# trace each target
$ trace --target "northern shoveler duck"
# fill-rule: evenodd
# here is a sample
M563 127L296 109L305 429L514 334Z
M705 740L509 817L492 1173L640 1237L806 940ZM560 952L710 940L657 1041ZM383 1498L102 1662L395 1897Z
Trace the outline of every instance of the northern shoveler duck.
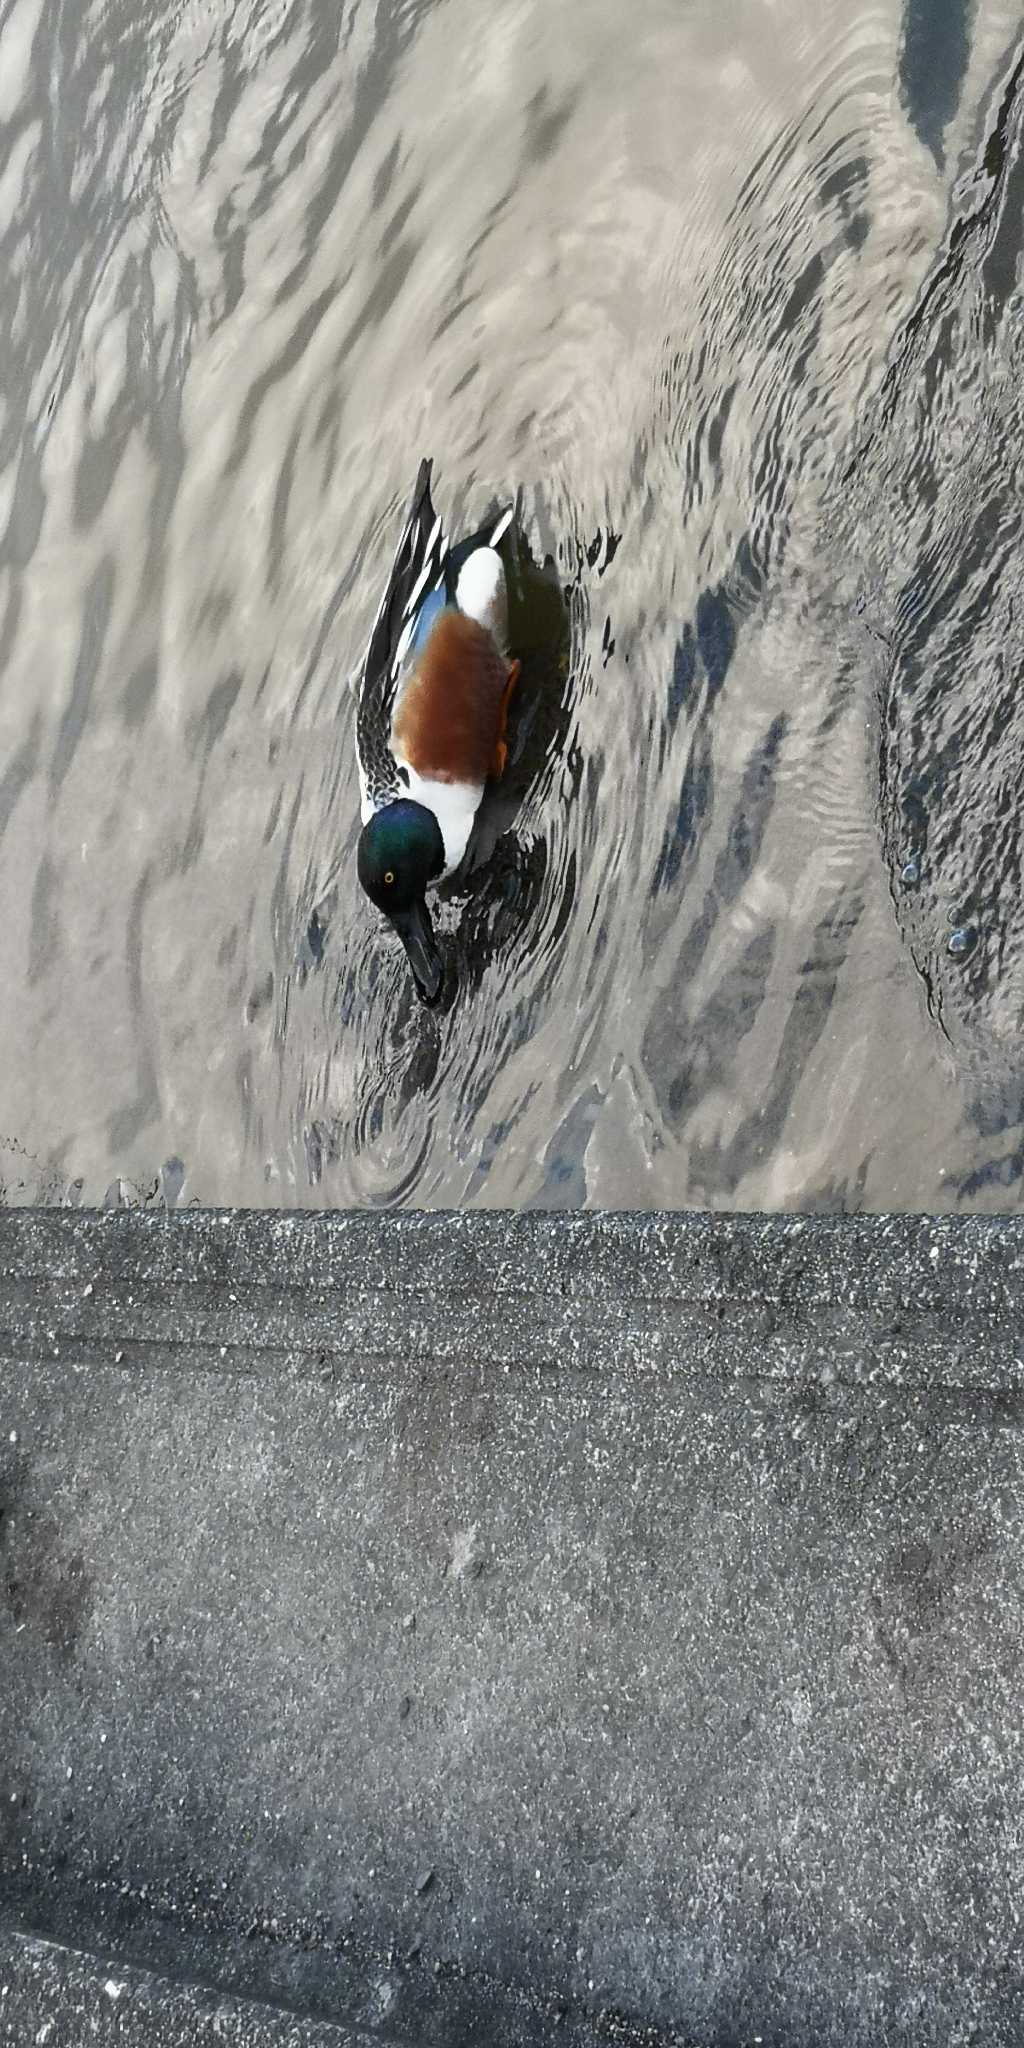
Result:
M500 777L506 764L505 717L520 665L507 657L508 596L499 546L515 512L510 506L495 524L449 548L430 499L431 463L423 460L418 473L408 518L370 638L357 689L356 741L361 791L362 828L358 846L358 875L364 891L391 922L403 942L420 996L430 1002L440 994L445 971L425 900L427 889L452 874L462 861L488 777Z

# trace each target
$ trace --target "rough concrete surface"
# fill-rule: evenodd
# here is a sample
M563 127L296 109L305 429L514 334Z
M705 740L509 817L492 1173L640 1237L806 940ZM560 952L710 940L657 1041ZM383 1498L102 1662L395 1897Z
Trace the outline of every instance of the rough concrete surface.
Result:
M212 1995L200 1987L178 1983L123 1965L112 1967L66 1947L0 1928L0 2042L44 2048L372 2048L378 2036L315 2022L232 1998Z
M13 1923L98 1954L408 2044L688 2041L710 2047L1022 2042L1024 1969L1020 1934L1024 1660L1021 1637L1024 1224L982 1220L544 1216L100 1216L34 1211L0 1217L0 1908Z

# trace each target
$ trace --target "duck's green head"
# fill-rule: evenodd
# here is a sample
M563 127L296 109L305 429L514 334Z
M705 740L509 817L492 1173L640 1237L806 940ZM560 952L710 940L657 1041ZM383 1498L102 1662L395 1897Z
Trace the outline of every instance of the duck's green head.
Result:
M389 803L374 815L360 833L357 859L360 884L373 903L386 915L402 939L420 996L429 1003L439 995L443 980L443 963L424 898L427 885L443 872L445 861L443 838L435 816L424 805L405 799Z

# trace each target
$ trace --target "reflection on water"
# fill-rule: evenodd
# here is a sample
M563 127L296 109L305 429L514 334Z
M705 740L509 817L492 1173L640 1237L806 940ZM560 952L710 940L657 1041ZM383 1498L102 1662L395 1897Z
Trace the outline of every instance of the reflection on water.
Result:
M1024 1162L1021 643L1023 70L1012 0L727 0L545 8L535 0L473 0L195 5L10 0L0 11L0 876L7 996L0 1008L0 1173L7 1198L292 1203L1016 1207ZM511 779L490 801L470 874L444 893L438 920L459 971L453 1000L429 1014L354 877L358 803L349 691L422 452L454 530L517 488L533 557L553 556L571 611L568 665L539 658L516 698Z

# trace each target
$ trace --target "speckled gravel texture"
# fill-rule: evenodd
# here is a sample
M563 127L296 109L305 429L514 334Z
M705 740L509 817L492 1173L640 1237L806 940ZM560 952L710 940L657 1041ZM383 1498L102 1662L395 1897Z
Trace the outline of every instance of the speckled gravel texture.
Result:
M0 1219L0 1913L16 1925L152 1970L414 2048L532 2048L613 2040L719 2048L1020 2046L1023 2040L1024 1518L1024 1223L983 1220L436 1215L107 1215L23 1210Z
M379 2035L318 2023L120 1965L114 1966L51 1942L0 1929L0 2043L35 2048L375 2048Z

